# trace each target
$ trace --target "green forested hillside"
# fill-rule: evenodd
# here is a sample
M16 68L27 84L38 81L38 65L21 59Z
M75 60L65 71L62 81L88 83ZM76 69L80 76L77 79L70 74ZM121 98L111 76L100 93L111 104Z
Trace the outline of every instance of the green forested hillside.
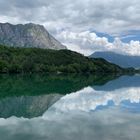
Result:
M73 73L84 73L103 72L121 72L130 70L128 69L123 69L116 65L112 64L108 62L103 59L94 59L86 57L78 53L68 50L51 50L47 49L31 48L20 48L8 47L0 45L0 73L24 73L31 72L29 73L39 72L54 72Z

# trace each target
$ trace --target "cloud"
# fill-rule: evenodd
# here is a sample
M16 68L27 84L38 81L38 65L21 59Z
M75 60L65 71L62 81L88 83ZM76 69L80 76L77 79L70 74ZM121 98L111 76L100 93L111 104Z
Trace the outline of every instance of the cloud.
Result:
M118 37L123 34L127 34L129 30L140 30L140 0L127 1L129 0L122 0L121 2L117 0L101 0L103 1L95 0L75 0L77 1L69 0L61 0L61 2L56 0L35 0L37 1L31 0L11 0L3 1L5 0L0 0L0 22L9 22L15 24L20 23L35 22L33 23L43 24L47 29L52 34L58 39L64 43L66 43L72 49L78 50L86 55L96 50L102 50L110 48L114 48L114 50L125 52L131 54L138 54L139 48L139 42L135 42L133 41L129 44L122 44L122 47L120 49L116 48L114 44L110 44L107 38L101 38L97 36L94 44L93 41L93 33L89 33L88 37L84 37L88 35L83 35L84 39L80 39L83 37L78 37L77 43L71 43L67 42L67 38L62 38L58 37L58 33L63 34L64 30L68 34L73 34L80 33L81 36L84 32L89 32L92 30L100 32L107 33L113 36ZM92 41L86 40L88 38L92 38ZM80 44L81 41L84 44Z
M63 111L61 112L78 111L82 111L89 112L92 110L96 111L96 109L100 106L108 106L108 102L111 101L113 102L115 106L120 106L123 101L130 101L130 103L135 103L139 104L140 102L140 95L139 93L140 89L139 87L135 88L132 87L128 88L123 88L111 91L97 91L90 87L87 87L75 93L72 93L67 95L63 97L53 105L53 106L49 108L53 110Z
M54 29L57 25L57 22L62 23L63 27L64 28L68 27L72 29L79 30L87 29L91 28L99 31L112 33L114 34L127 30L136 29L140 28L140 21L138 20L140 17L140 4L139 0L127 1L129 0L121 0L123 1L119 2L116 0L105 0L101 1L97 0L79 0L75 1L71 0L62 0L61 2L54 0L35 0L37 1L29 0L8 0L6 1L0 0L0 15L3 16L11 17L16 16L17 19L20 19L19 22L23 21L30 22L28 21L36 22L40 22L40 23L48 25L47 23L53 23L55 20L56 25L55 23Z
M114 51L121 54L134 55L140 55L140 41L134 41L132 40L128 43L123 43L119 38L115 38L113 42L109 42L107 37L100 37L96 35L96 33L88 31L80 32L79 32L62 31L58 33L56 37L64 44L70 49L81 53L85 55L89 55L93 53L93 52L100 51Z
M66 113L66 112L61 113L54 110L48 111L46 115L46 116L29 119L19 118L13 117L5 119L0 118L0 131L1 139L4 140L14 140L18 138L18 139L23 140L25 139L30 140L53 140L57 139L66 140L75 140L73 139L80 140L90 140L94 138L95 139L107 140L111 139L116 140L129 140L133 139L138 140L140 136L140 126L139 128L140 114L138 113L134 113L122 110L118 108L108 108L110 109L106 109L94 112L86 113L88 112L73 112L71 111Z
M22 118L13 117L15 116L5 119L0 117L0 134L2 140L13 140L17 139L17 137L21 140L28 139L32 140L36 139L43 140L49 139L48 140L56 139L67 140L65 139L71 140L75 139L80 140L86 140L84 139L90 140L94 138L97 139L110 140L108 139L118 140L122 140L139 139L140 135L140 128L139 124L140 120L139 105L140 100L139 87L135 88L132 87L128 88L122 88L111 92L105 91L104 92L100 91L96 91L91 88L92 87L88 87L84 89L75 93L70 94L63 97L55 104L46 111L42 116L29 119ZM113 100L115 105L114 106L110 106L101 109L101 106L106 106L109 100ZM124 100L130 100L131 103L135 103L132 106L128 104L124 104ZM138 113L133 110L137 103L138 107L137 105ZM120 102L121 103L127 106L121 106ZM95 110L98 106L99 108Z

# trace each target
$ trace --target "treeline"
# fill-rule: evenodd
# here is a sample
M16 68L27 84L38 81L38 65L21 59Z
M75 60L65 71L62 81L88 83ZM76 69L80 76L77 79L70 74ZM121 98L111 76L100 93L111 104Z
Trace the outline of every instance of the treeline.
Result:
M64 95L70 93L78 91L88 86L103 85L109 81L119 77L122 75L108 74L74 74L48 74L44 73L42 74L38 74L34 73L36 74L1 74L0 77L0 100L6 97L23 96L35 96L51 94L56 94L56 93Z
M132 71L135 69L124 69L116 65L112 64L108 62L103 59L92 59L84 56L78 53L68 50L54 50L35 48L21 48L9 47L1 45L0 46L0 73L28 73L45 72L49 72L76 73L84 73L103 72L119 72L128 71Z

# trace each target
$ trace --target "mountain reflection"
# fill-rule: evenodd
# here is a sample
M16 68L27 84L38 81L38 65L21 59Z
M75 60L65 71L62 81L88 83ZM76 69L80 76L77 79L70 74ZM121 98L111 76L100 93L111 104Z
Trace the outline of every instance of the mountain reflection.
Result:
M139 75L133 76L124 76L120 77L116 75L1 75L0 82L0 117L5 118L12 116L22 117L29 118L40 116L47 110L52 106L52 108L58 109L62 111L67 110L67 111L72 110L92 111L101 108L109 106L111 102L116 105L118 105L122 102L124 107L127 102L123 102L127 100L133 103L139 103L140 97L139 93L140 89ZM128 102L127 105L128 107Z
M8 118L12 116L20 117L31 118L40 116L52 105L63 96L59 94L49 94L51 95L34 96L28 96L12 97L8 97L0 100L0 117L3 118Z
M96 110L99 106L109 106L112 104L116 106L118 106L123 102L124 105L126 103L123 101L128 101L132 104L133 103L138 103L139 105L140 99L140 87L138 88L123 88L112 91L97 91L90 87L87 87L80 91L73 93L67 95L63 97L53 105L50 109L53 108L55 108L55 110L63 111L66 112L79 110L82 111L87 111L87 112Z
M112 81L109 81L105 84L101 86L92 85L94 86L92 87L96 90L105 91L110 91L122 88L127 88L132 87L136 88L134 87L140 87L140 75L134 75L136 76L128 75L123 75L125 76L121 76L116 79L110 80Z
M16 75L10 75L6 74L4 75L0 75L0 98L18 96L36 96L40 95L53 94L57 93L65 95L66 94L80 90L85 87L92 85L102 85L113 79L114 79L120 76L116 75L104 75L100 74L90 75L77 75L75 74L63 75L49 74L51 75L43 74L30 74L32 75L27 74L21 75L22 74Z
M20 75L0 75L0 117L5 118L12 116L22 117L29 118L41 116L45 111L63 96L70 93L78 91L90 85L102 85L111 80L119 76L114 75L105 75L107 76L99 75L76 75L72 74L68 75L48 75L44 74L40 75L33 74L29 75L22 75L18 74Z
M42 89L37 91L41 94L29 95L18 95L1 97L0 104L0 116L1 114L0 123L0 135L2 140L44 140L57 140L58 138L62 140L89 140L93 139L102 140L139 140L140 135L139 130L140 132L140 82L138 85L139 75L133 76L123 76L118 79L108 78L100 76L87 77L80 80L76 78L71 78L74 80L67 80L63 77L61 82L64 84L69 81L74 86L77 82L78 86L70 93L64 92L73 87L70 87L67 89L62 90L64 94L59 94L61 93L53 94L56 92L49 92L46 94L42 93ZM37 85L34 80L32 85L41 86L39 81ZM119 82L121 78L121 87ZM57 91L55 88L51 91ZM81 85L80 81L84 82ZM35 91L36 88L31 91ZM111 81L106 80L110 79ZM29 88L25 89L25 91Z
M87 111L85 112L95 111L102 108L112 106L121 106L125 107L129 110L128 108L132 109L131 108L133 103L134 104L135 104L135 108L134 107L134 105L133 105L133 111L137 111L135 110L134 110L139 107L140 99L140 75L137 75L133 76L124 76L120 77L117 79L110 81L107 83L103 85L97 86L89 86L79 91L68 94L65 96L64 96L53 105L50 109L64 112L75 111L79 110L80 111Z

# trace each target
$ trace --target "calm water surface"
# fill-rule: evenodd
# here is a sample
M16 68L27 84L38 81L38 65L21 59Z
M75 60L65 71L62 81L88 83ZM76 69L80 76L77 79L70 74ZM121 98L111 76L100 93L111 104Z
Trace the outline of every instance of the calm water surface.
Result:
M0 75L0 139L3 140L95 140L140 140L140 75L123 76L109 75L46 75Z

